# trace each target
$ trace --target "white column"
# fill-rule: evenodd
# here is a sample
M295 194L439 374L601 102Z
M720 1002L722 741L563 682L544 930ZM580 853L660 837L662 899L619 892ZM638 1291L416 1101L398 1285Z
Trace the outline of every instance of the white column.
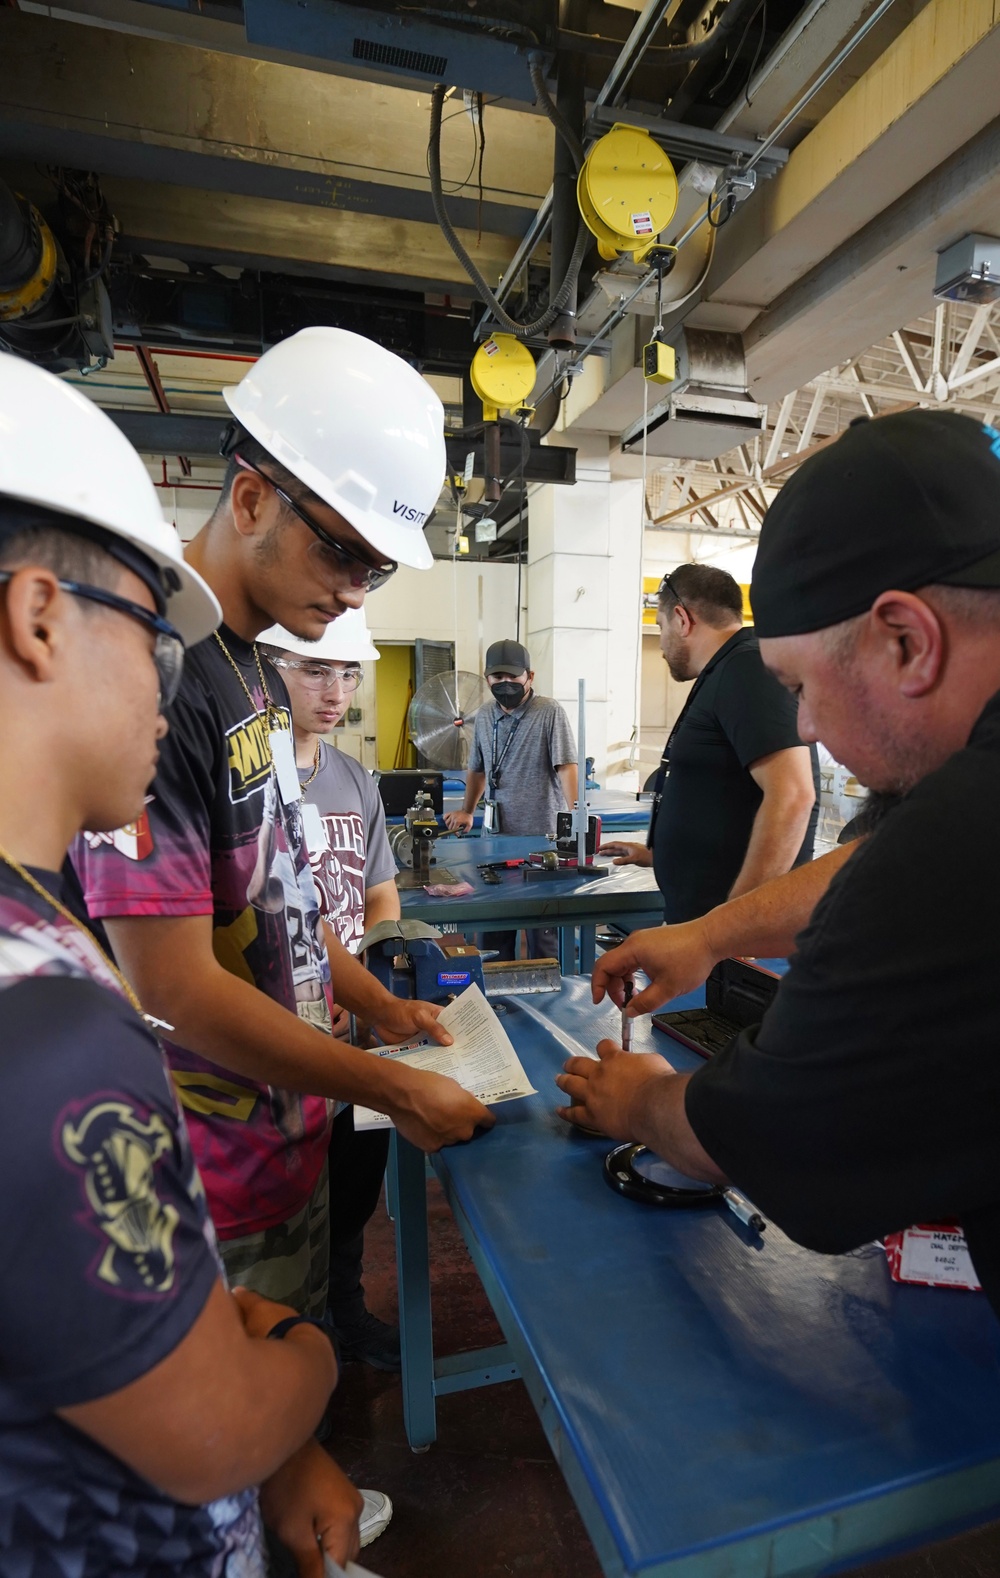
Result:
M528 610L526 643L532 656L537 690L562 702L576 727L577 681L583 676L587 687L587 750L594 757L597 779L607 788L633 788L639 773L628 771L630 740L637 709L642 545L641 482L612 479L607 435L578 434L577 481L574 487L542 486L532 492L529 503Z

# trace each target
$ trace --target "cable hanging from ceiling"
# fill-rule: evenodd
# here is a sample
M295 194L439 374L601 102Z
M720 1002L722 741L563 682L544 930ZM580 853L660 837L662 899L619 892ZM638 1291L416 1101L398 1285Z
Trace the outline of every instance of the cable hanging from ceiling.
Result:
M527 339L545 332L562 312L571 298L590 242L589 231L580 220L576 241L565 276L543 313L535 320L525 323L513 318L501 304L459 238L447 214L441 171L441 131L442 113L447 87L438 83L432 91L430 131L427 158L434 212L443 234L468 275L478 294L503 329L520 339ZM528 57L528 67L539 105L569 149L577 173L583 161L582 144L550 97L544 78L543 56L540 51L530 50Z

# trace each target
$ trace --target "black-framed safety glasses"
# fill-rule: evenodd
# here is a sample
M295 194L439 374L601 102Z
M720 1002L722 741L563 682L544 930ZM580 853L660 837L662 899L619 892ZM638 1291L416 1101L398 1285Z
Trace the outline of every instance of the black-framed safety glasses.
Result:
M182 676L185 649L183 639L173 625L163 618L140 605L105 589L59 577L57 583L60 589L72 595L127 615L154 633L155 641L151 655L158 674L161 706L169 705L176 696ZM0 571L0 582L9 582L16 571Z
M658 600L662 600L665 595L669 595L675 603L684 609L685 613L689 612L685 601L678 593L669 573L662 577L657 594Z
M236 452L233 456L239 465L257 475L270 486L282 502L314 535L330 557L331 567L337 574L348 576L352 586L370 592L385 584L398 568L397 561L386 560L375 566L341 543L314 520L285 490L263 471Z

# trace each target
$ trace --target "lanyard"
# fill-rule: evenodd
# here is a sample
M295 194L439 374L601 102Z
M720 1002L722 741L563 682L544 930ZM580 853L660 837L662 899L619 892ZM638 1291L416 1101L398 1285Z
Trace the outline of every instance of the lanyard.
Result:
M649 827L647 832L646 847L652 850L655 829L667 777L669 773L671 747L703 682L711 672L743 645L733 637L733 646L728 643L714 656L700 673L685 700L682 710L672 726L662 753L654 785Z
M525 710L514 719L511 729L498 758L497 753L498 732L500 717L495 715L493 725L493 740L491 758L490 787L491 791L496 789L500 782L500 774L502 766L518 728L533 697L533 692L523 705Z

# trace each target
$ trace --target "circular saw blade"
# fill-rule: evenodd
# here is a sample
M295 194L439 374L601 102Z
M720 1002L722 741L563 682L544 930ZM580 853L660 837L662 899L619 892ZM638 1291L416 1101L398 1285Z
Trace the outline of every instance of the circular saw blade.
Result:
M427 680L411 699L408 715L408 732L415 746L431 765L443 768L465 768L468 763L476 714L481 706L490 699L489 687L481 676L470 672L450 670Z

